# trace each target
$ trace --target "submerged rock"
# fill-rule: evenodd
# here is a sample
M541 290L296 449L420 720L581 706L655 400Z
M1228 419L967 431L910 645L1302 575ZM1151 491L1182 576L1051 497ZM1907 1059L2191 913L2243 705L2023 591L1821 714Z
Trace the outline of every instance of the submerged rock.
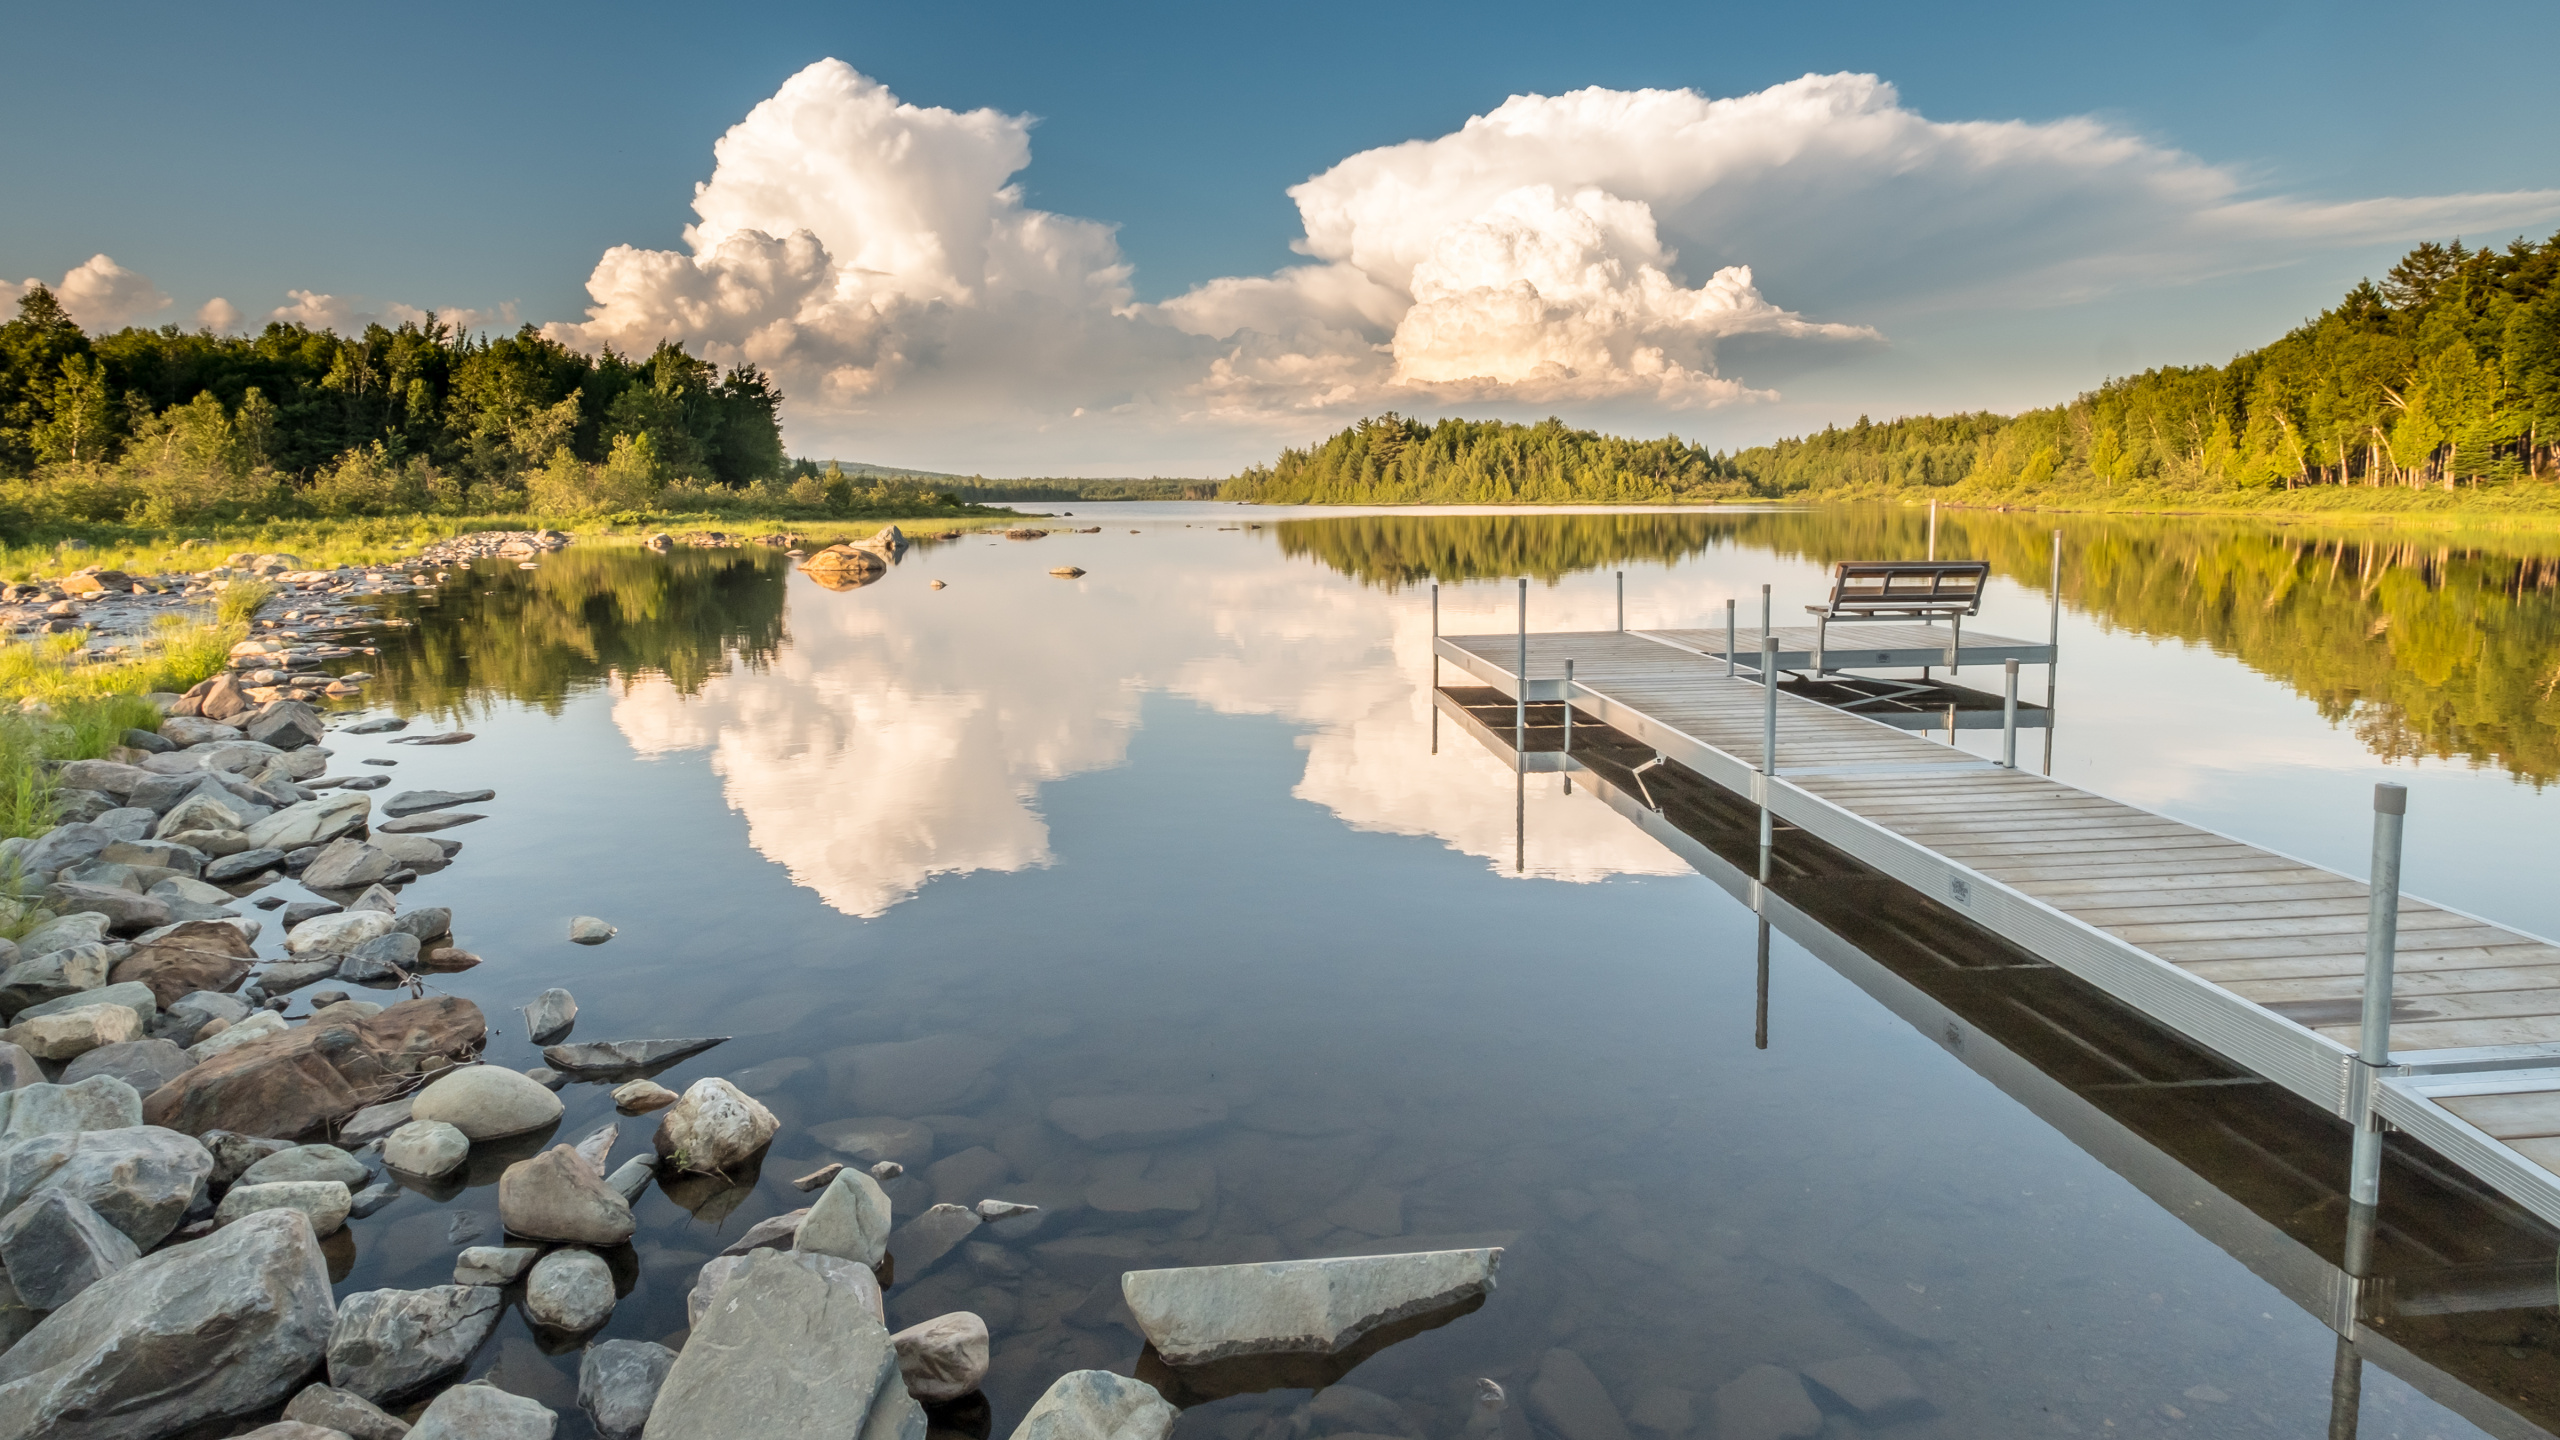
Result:
M0 1435L58 1440L122 1440L175 1434L201 1424L255 1412L280 1402L321 1359L335 1314L325 1260L307 1221L291 1212L269 1212L179 1248L147 1256L87 1288L0 1355Z
M1188 1365L1253 1354L1335 1354L1383 1325L1457 1305L1491 1291L1502 1252L1497 1248L1188 1268L1129 1271L1122 1276L1122 1293L1144 1336L1171 1365Z
M499 1322L504 1307L500 1290L485 1286L441 1286L418 1290L376 1290L347 1296L325 1338L329 1383L378 1404L390 1403L462 1368Z
M1560 1348L1547 1350L1527 1391L1529 1409L1543 1424L1566 1440L1630 1440L1629 1432L1607 1390L1576 1352ZM1719 1438L1760 1432L1726 1429L1721 1423L1715 1432ZM1813 1427L1803 1433L1809 1436L1821 1425L1816 1412ZM1801 1386L1796 1386L1797 1398L1803 1400ZM1791 1383L1793 1376L1778 1370Z
M913 1397L927 1404L943 1404L977 1390L983 1381L989 1364L989 1332L984 1320L974 1313L955 1311L900 1331L891 1336L906 1389Z
M725 1042L729 1037L719 1037L592 1042L549 1046L543 1052L544 1060L552 1067L572 1075L634 1069L663 1065L707 1050Z
M896 1351L875 1310L856 1287L830 1279L802 1257L758 1251L716 1293L665 1377L647 1425L648 1440L727 1440L740 1435L793 1436L805 1440L859 1440L886 1390L907 1399L898 1375Z
M418 790L405 791L387 800L382 807L385 814L394 817L402 817L444 809L460 804L479 803L494 799L496 791L489 789L466 791Z
M1179 1412L1154 1388L1143 1382L1105 1371L1084 1370L1065 1373L1025 1412L1011 1440L1168 1440Z
M954 1204L936 1204L894 1233L889 1247L896 1260L896 1275L905 1280L918 1279L976 1231L982 1222L972 1209Z
M581 1360L577 1400L591 1417L600 1440L633 1440L640 1436L665 1379L676 1358L674 1351L652 1342L616 1339L588 1346Z
M1716 1390L1714 1397L1715 1434L1722 1440L1806 1440L1823 1430L1823 1416L1794 1372L1769 1364L1759 1364ZM1601 1440L1595 1432L1568 1433L1567 1440ZM1566 1351L1549 1351L1549 1360L1572 1354ZM1540 1382L1548 1380L1548 1366L1541 1365ZM1581 1368L1582 1376L1589 1378L1588 1368ZM1620 1426L1615 1436L1627 1434ZM1578 1357L1572 1365L1582 1367Z
M1142 1148L1184 1138L1226 1123L1228 1112L1226 1104L1212 1097L1113 1095L1062 1098L1051 1103L1047 1113L1051 1122L1077 1139L1097 1148Z

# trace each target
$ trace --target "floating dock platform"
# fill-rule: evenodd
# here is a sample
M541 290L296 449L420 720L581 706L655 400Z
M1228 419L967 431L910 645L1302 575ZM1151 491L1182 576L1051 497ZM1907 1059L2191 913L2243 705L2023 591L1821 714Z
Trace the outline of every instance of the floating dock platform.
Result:
M1721 629L1435 636L1435 658L1519 705L1604 726L1953 911L2233 1063L2356 1125L2375 1115L2548 1224L2560 1227L2560 945L2478 917L2404 896L2400 901L2390 1063L2367 1085L2355 1049L2366 976L2367 882L1922 738L1901 727L1779 688L1775 754L1763 753L1770 698L1756 677L1761 632L1738 630L1731 656ZM1975 633L1883 625L1833 629L1825 671L1901 665L2000 674L2009 662L2051 664L2053 647ZM1777 628L1780 670L1812 665L1813 635ZM1572 770L1571 752L1518 756L1523 768Z

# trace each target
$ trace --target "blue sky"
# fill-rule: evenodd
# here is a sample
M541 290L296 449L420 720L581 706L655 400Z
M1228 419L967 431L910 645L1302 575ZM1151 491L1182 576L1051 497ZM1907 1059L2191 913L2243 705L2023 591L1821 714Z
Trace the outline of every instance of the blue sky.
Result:
M187 323L217 295L252 326L280 306L343 322L431 307L577 325L609 247L687 256L693 187L713 177L712 143L825 57L912 107L1035 118L934 169L1002 177L1005 147L1027 145L1018 198L926 225L1007 226L1026 213L1101 223L1054 255L1116 271L1072 294L946 269L878 284L847 274L879 186L805 217L741 165L730 230L810 228L829 255L815 291L674 338L775 369L791 394L794 449L989 473L1209 473L1371 411L1539 415L1738 444L1857 414L2050 402L2128 368L2222 357L2273 335L2421 236L2550 234L2560 169L2526 63L2560 36L2560 6L2534 5L1783 6L1031 6L471 6L11 7L0 76L0 277L54 279L102 252L170 302L140 320ZM1576 127L1584 152L1618 126L1621 158L1520 160L1519 182L1554 194L1486 241L1477 188L1418 221L1372 208L1313 258L1291 188L1385 146L1447 138L1513 96L1683 88L1722 100L1812 75L1875 75L1893 90L1860 111L1912 125L2029 121L2024 170L1950 132L1916 163L1794 164L1739 187L1721 171L1630 190L1625 167L1703 132L1637 133L1595 112L1530 119ZM1475 253L1419 303L1413 262L1456 236L1509 247L1582 224L1589 255L1668 276L1674 316L1548 296L1545 328L1582 341L1491 334L1466 301L1521 282ZM1181 298L1227 278L1260 279L1326 261L1362 294L1236 306ZM590 345L681 328L677 298L654 295L573 334ZM1752 266L1757 293L1709 318L1682 299L1727 264ZM2112 243L2203 185L2227 189L2135 246ZM888 145L899 121L876 108L838 143ZM1502 171L1518 157L1451 143L1450 165ZM776 124L869 103L841 86ZM2384 211L2372 200L2497 195ZM2278 221L2232 208L2264 199L2294 208ZM2124 174L2153 189L2118 216ZM1439 315L1435 342L1401 306Z

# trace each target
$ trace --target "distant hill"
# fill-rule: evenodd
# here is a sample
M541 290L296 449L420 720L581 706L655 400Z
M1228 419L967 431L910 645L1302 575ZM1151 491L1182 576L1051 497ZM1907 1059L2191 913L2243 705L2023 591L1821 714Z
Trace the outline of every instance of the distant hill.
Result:
M840 460L801 459L792 463L794 475L819 476L831 466L849 478L896 480L930 485L934 489L969 503L1187 499L1202 500L1217 499L1221 481L1178 477L1031 478L995 479Z

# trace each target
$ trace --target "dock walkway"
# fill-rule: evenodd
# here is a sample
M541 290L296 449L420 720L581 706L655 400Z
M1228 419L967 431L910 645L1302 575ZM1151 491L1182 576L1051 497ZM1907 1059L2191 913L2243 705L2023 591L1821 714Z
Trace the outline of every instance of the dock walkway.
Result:
M1722 631L1531 633L1525 699L1566 701L1565 664L1574 661L1571 706L1958 912L2330 1112L2354 1119L2353 1065L2363 986L2366 882L1781 692L1773 781L1760 776L1766 695L1752 674L1728 678ZM2406 896L2400 903L2391 1072L2373 1100L2381 1115L2551 1223L2560 1226L2560 945ZM1863 626L1860 646L1835 636L1831 657L1871 665L1949 664L1943 629ZM1439 636L1434 653L1480 683L1522 697L1518 635ZM2007 657L2042 664L2049 648L1969 632L1954 663L1997 667ZM1738 636L1747 665L1758 658L1756 626ZM1781 667L1789 665L1789 630L1780 627ZM1928 653L1934 632L1936 659L1868 658Z

